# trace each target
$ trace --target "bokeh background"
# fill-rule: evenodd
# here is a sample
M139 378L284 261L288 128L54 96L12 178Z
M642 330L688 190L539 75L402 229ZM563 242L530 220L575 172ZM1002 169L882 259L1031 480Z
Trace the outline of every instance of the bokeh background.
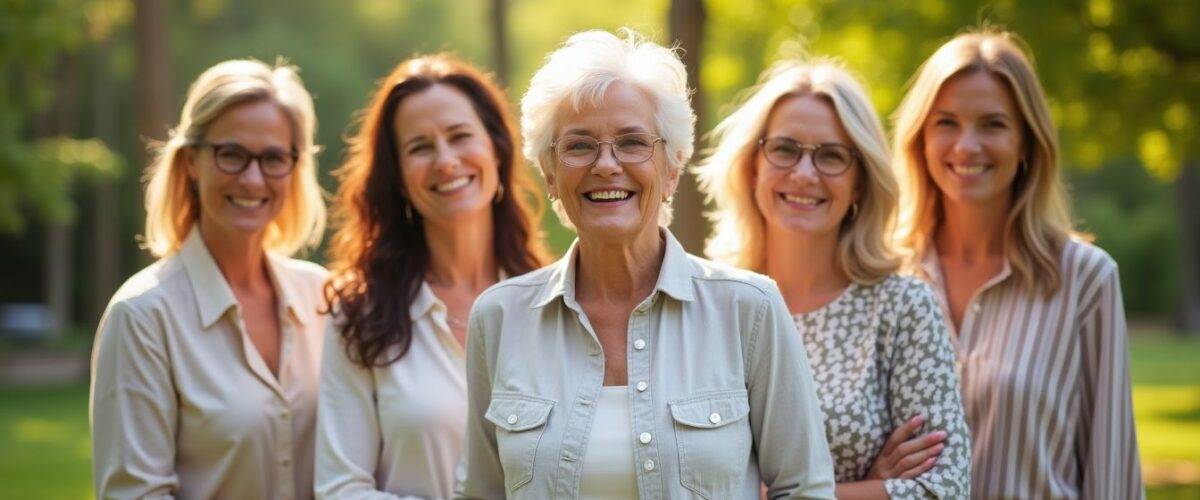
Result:
M771 61L806 53L839 57L867 83L881 117L890 117L917 65L943 42L966 27L990 24L1020 32L1034 54L1064 145L1064 171L1072 188L1079 227L1096 235L1096 241L1119 262L1128 316L1140 451L1151 498L1200 498L1200 187L1200 2L1169 0L651 0L564 1L556 0L0 0L0 498L87 498L92 496L87 411L88 357L97 319L120 282L151 261L136 243L142 227L141 179L148 141L164 139L177 118L188 85L202 70L223 59L253 57L270 62L282 57L296 65L316 99L322 181L327 190L335 188L329 172L343 159L344 141L376 81L402 59L418 53L448 50L495 72L505 82L515 105L545 55L576 30L633 27L663 44L679 44L692 77L701 133L707 132ZM674 231L691 251L699 253L709 228L690 176L677 197ZM572 237L548 215L544 227L556 252L565 249ZM323 249L305 257L322 263Z

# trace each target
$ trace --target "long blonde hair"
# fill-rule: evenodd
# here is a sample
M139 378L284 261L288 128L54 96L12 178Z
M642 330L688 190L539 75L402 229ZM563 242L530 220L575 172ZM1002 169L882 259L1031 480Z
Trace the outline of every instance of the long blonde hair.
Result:
M874 283L897 271L902 261L893 247L889 235L893 233L899 194L897 184L889 164L889 150L883 127L863 88L839 63L826 59L809 62L781 61L765 71L743 104L715 128L711 138L716 144L713 153L694 169L702 190L717 207L708 216L715 226L714 234L706 242L706 253L710 258L748 269L763 271L765 264L765 221L754 200L753 174L759 139L763 137L769 118L777 103L790 96L813 95L830 102L854 146L861 154L862 177L860 181L859 211L843 219L838 242L838 264L847 277L858 283Z
M178 126L172 130L168 141L154 145L156 159L148 166L145 199L146 221L143 245L156 257L165 257L177 251L200 215L199 199L191 185L181 153L201 140L213 122L233 105L263 100L274 102L289 116L293 129L293 145L299 156L282 209L268 227L264 239L264 249L290 256L303 248L317 246L324 231L326 210L317 178L314 140L316 121L312 98L299 78L295 68L278 62L273 68L257 60L231 60L219 63L202 73L190 87Z
M1057 135L1043 89L1017 35L1009 32L982 29L961 34L942 46L922 65L894 115L894 165L901 180L902 194L899 239L918 259L927 251L942 219L944 209L938 189L931 179L925 160L923 130L934 101L945 82L957 76L977 72L986 72L1008 85L1020 110L1025 152L1021 161L1025 164L1019 171L1013 185L1012 206L1004 227L1007 257L1015 273L1030 292L1055 293L1060 283L1059 261L1063 246L1071 236L1088 237L1074 232L1068 195L1059 175L1059 149Z

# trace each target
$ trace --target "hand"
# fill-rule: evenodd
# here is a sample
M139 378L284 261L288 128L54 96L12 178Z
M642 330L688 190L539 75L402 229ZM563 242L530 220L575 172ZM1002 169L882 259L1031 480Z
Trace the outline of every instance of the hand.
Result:
M917 416L904 423L891 434L877 457L868 474L868 479L886 480L895 478L904 479L913 479L932 468L943 449L946 436L945 431L935 431L916 437L912 437L925 421L924 416Z

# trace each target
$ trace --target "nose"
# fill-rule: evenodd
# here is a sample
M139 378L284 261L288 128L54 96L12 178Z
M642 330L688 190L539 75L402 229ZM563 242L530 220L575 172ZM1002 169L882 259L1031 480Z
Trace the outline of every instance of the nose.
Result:
M441 171L446 172L451 171L458 163L458 153L443 140L438 140L435 146L436 151L435 164L435 168Z
M240 182L244 184L260 184L265 182L265 177L262 172L262 167L261 158L252 158L247 166L238 176Z
M612 175L620 171L620 162L616 160L614 146L610 143L601 141L598 145L598 156L592 167L592 172L597 175ZM605 146L608 146L606 153Z
M794 179L815 179L818 173L815 164L815 153L810 150L806 150L801 153L801 158L797 163L789 172L790 177Z
M980 149L980 143L978 133L973 127L965 127L955 140L954 145L956 152L965 153L977 153Z

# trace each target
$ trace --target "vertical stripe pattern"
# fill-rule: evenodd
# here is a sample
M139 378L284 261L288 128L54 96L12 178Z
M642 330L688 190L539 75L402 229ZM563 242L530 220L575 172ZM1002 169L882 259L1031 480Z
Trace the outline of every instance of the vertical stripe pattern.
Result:
M955 345L966 416L973 437L972 496L976 498L1057 498L1136 499L1144 496L1132 409L1126 326L1116 264L1105 252L1085 242L1069 241L1062 251L1060 289L1050 297L1027 292L1006 263L1002 272L982 287L967 304L960 331L949 325ZM950 318L945 284L936 252L932 249L922 258L922 276L934 286L946 318Z

